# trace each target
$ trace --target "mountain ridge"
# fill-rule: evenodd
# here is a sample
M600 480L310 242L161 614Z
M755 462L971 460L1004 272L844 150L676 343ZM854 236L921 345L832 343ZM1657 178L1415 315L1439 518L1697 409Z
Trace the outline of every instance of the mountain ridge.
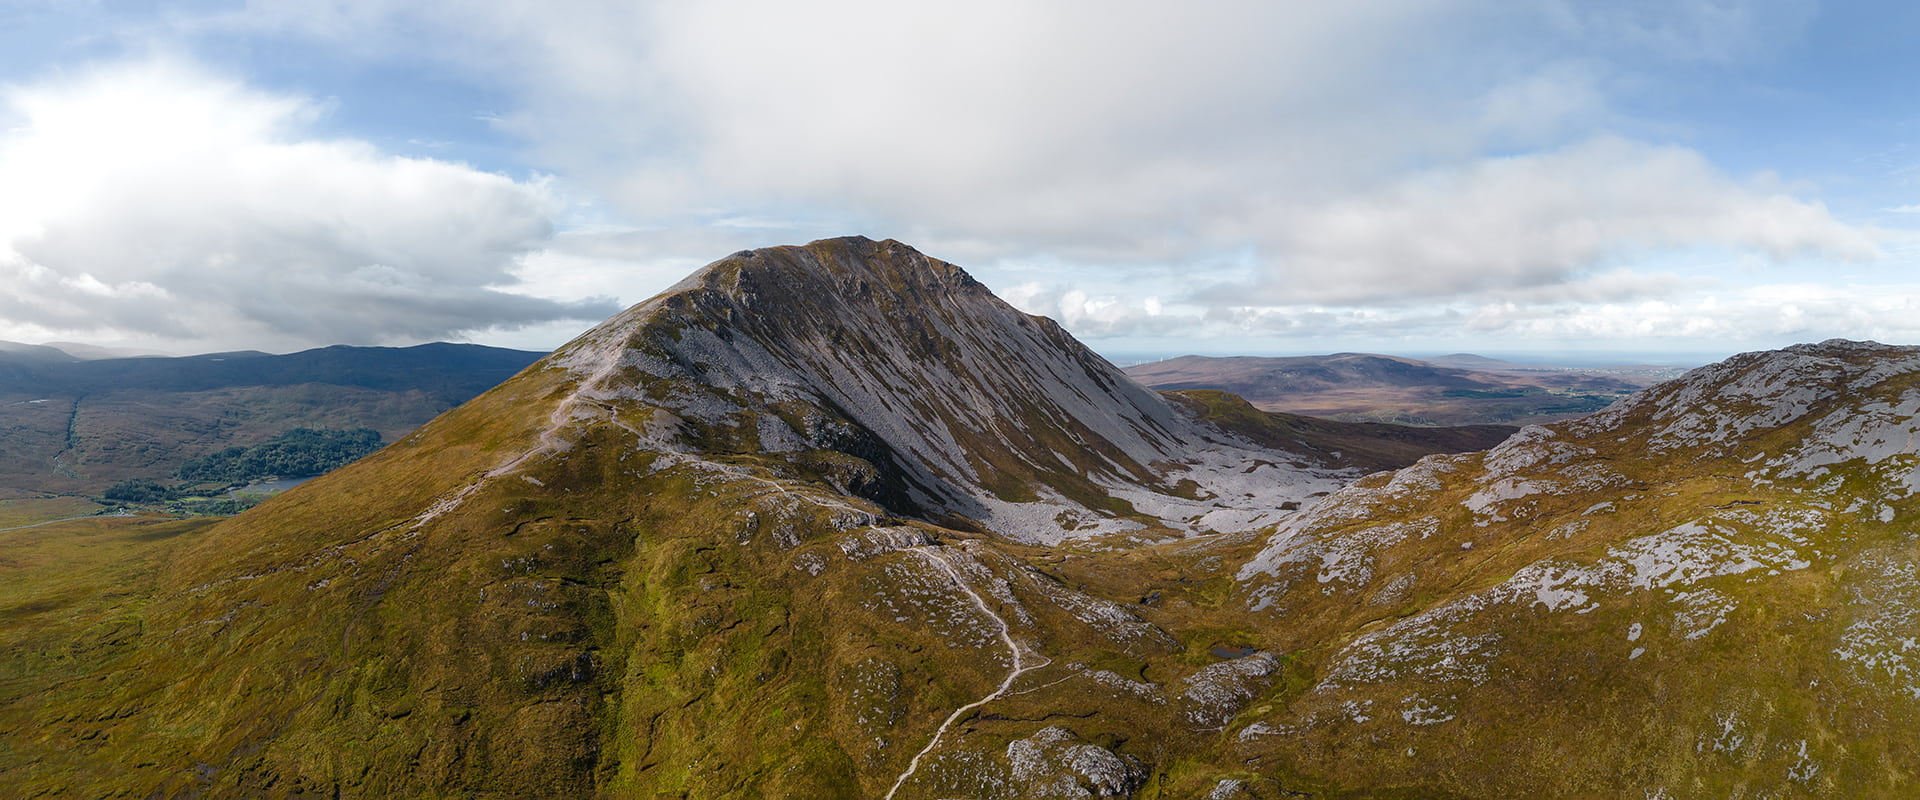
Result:
M1916 470L1920 470L1920 349L1836 340L1737 356L1632 396L1599 415L1529 429L1486 453L1432 457L1411 468L1362 480L1279 528L1236 575L1248 610L1336 631L1446 585L1470 588L1443 602L1409 608L1324 654L1313 681L1261 719L1241 720L1235 748L1355 788L1415 782L1471 796L1498 796L1550 784L1576 796L1640 789L1653 795L1736 796L1760 786L1818 796L1899 796L1912 786L1887 764L1913 764L1920 754L1876 722L1915 713L1909 667L1894 630L1913 631L1913 586L1893 579L1913 558ZM1578 691L1603 703L1522 707L1556 691ZM1336 743L1360 735L1383 742L1377 752L1340 754ZM1455 757L1475 759L1478 772L1447 774L1434 766ZM1547 729L1575 735L1577 747L1537 737ZM1418 760L1390 756L1407 749L1435 755ZM1463 748L1492 741L1502 746L1465 755ZM1715 669L1689 670L1703 658Z

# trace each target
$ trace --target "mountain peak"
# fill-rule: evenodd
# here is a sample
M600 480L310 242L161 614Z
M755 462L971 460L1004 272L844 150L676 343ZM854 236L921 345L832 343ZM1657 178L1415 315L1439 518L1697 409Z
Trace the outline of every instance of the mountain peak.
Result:
M816 240L805 245L777 246L739 251L700 269L665 293L670 295L698 288L725 293L750 307L767 303L789 307L799 299L790 293L795 290L824 291L855 299L896 297L900 300L917 299L931 293L959 292L990 294L988 290L959 267L924 255L913 247L894 240L875 241L861 235Z
M960 268L897 242L849 237L739 252L705 267L659 296L628 310L556 351L552 362L574 373L590 408L623 404L670 412L671 422L655 416L641 423L653 445L670 452L807 454L825 450L860 460L874 477L855 492L900 513L993 530L1027 542L1131 532L1153 536L1251 524L1345 481L1326 461L1268 449L1200 422L1189 411L1140 386L1046 318L1028 315L1004 303Z

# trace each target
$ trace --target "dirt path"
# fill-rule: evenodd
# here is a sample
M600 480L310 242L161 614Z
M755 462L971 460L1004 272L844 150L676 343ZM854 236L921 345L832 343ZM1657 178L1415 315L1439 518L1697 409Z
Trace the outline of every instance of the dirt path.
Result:
M1049 665L1052 661L1036 653L1029 654L1012 637L1007 622L989 606L981 595L968 585L944 551L937 546L925 546L910 549L926 558L948 575L957 587L970 597L975 606L993 621L998 630L998 636L1011 653L1013 660L1012 668L996 689L979 699L957 709L939 726L926 746L913 756L906 769L896 780L885 796L885 800L891 800L905 782L915 773L922 758L936 747L947 730L970 712L1007 694L1014 682L1024 673ZM1030 656L1038 662L1029 662Z
M39 527L62 522L84 519L104 517L119 517L134 516L129 513L107 514L95 513L43 521L30 524L0 528L0 532L6 532Z

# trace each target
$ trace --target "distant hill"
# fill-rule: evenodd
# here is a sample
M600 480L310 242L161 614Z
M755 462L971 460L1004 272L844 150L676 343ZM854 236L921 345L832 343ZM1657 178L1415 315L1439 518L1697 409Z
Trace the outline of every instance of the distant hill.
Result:
M1457 353L1420 359L1426 363L1438 366L1472 370L1501 370L1518 368L1520 365L1507 361L1469 353Z
M1128 367L1125 373L1146 385L1161 390L1217 389L1240 395L1258 408L1339 420L1427 425L1498 424L1520 425L1567 419L1600 410L1621 397L1679 374L1678 369L1652 367L1610 368L1531 367L1462 353L1428 360L1359 353L1340 353L1322 356L1278 357L1221 357L1187 356Z
M168 354L157 351L128 348L105 347L83 343L54 341L36 345L0 340L0 353L40 353L61 361L164 356Z
M79 360L61 349L48 345L37 345L6 341L0 341L0 363L59 363Z
M0 344L0 498L49 493L97 494L110 485L129 479L165 480L187 460L229 447L255 445L293 428L373 428L390 441L513 375L544 354L474 345L438 343L402 348L335 346L279 356L250 351L193 356L81 359L56 347Z

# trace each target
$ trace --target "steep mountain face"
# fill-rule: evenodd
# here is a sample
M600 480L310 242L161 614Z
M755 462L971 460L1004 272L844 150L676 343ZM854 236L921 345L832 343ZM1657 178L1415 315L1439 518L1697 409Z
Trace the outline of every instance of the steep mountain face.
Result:
M804 461L823 450L865 461L873 468L825 473L837 485L896 511L1038 544L1133 531L1143 538L1247 527L1278 518L1275 510L1333 490L1355 474L1231 436L1139 385L1076 342L1052 321L1017 312L960 270L893 242L840 240L815 246L744 252L710 266L656 300L631 309L556 352L555 359L581 381L581 402L655 408L643 431L660 450L758 453Z
M1279 527L1238 573L1238 602L1267 623L1279 648L1313 654L1299 687L1234 722L1225 738L1239 757L1314 785L1377 791L1400 786L1464 796L1510 796L1548 786L1559 796L1727 797L1912 795L1920 751L1903 730L1920 710L1913 641L1920 637L1920 544L1912 523L1920 509L1920 349L1836 341L1742 356L1693 372L1578 422L1528 429L1488 453L1430 457L1414 467L1365 479Z

